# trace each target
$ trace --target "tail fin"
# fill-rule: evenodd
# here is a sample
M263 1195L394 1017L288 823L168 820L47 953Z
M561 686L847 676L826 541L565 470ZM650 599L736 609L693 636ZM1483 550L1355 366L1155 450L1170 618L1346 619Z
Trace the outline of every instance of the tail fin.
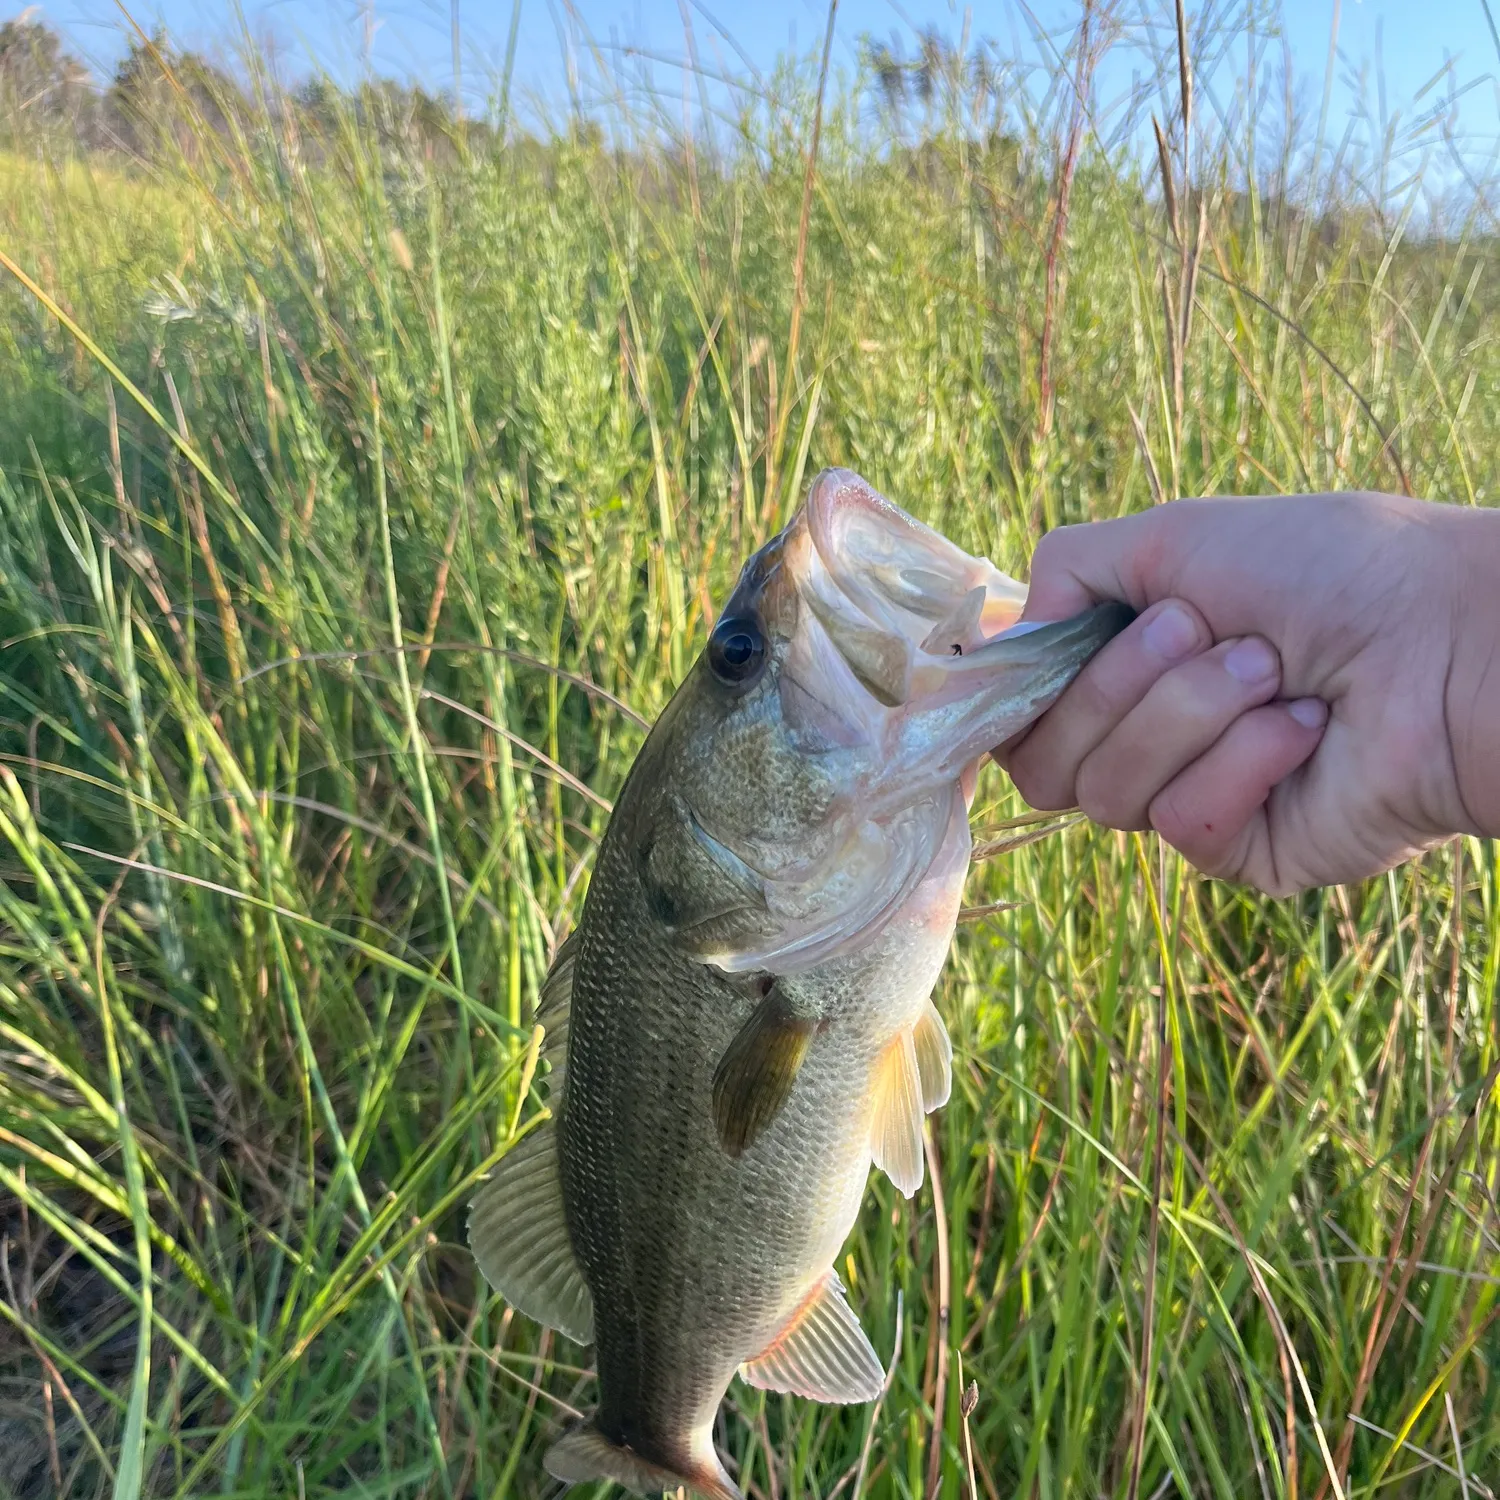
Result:
M628 1448L612 1443L590 1422L569 1431L548 1450L543 1461L551 1476L572 1484L608 1479L637 1492L656 1494L685 1487L708 1500L744 1500L743 1495L724 1470L709 1440L703 1460L692 1465L692 1473L680 1473L645 1459Z

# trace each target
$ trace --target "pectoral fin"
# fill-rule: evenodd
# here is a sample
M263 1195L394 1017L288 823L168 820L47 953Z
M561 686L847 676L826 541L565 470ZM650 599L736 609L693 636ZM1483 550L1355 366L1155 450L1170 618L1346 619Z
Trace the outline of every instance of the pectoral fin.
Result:
M786 1102L814 1032L815 1021L799 1014L779 988L773 988L763 999L726 1050L714 1074L712 1097L714 1119L720 1142L730 1156L739 1157L768 1126Z
M567 1233L557 1161L555 1125L549 1120L529 1134L503 1158L474 1199L469 1222L469 1245L487 1281L518 1310L583 1345L593 1340L593 1307L591 1294L577 1261Z
M874 1400L884 1383L884 1371L846 1298L838 1273L830 1270L765 1352L741 1367L740 1376L753 1386L832 1404L848 1404Z
M923 1178L922 1122L924 1117L922 1085L913 1033L907 1029L894 1038L877 1062L872 1082L871 1149L874 1164L883 1170L904 1196L911 1198L920 1186Z

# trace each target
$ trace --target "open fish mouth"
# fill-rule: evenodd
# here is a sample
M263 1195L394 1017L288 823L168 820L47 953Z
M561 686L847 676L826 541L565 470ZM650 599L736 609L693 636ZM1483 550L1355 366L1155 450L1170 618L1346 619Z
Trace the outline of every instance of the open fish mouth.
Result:
M962 658L1016 624L1024 604L1026 588L899 509L850 470L829 469L814 479L805 506L784 537L782 556L802 600L864 686L886 707L908 702L917 686L913 675L930 658Z
M830 646L854 680L876 703L888 773L904 771L948 776L1030 722L1058 695L1088 658L1134 617L1128 606L1107 604L1067 621L1018 624L1027 588L899 509L850 470L829 469L814 479L805 506L781 538L779 562L807 615L789 661L793 681L808 687L817 676L823 717L871 724L871 714L860 712L828 663Z

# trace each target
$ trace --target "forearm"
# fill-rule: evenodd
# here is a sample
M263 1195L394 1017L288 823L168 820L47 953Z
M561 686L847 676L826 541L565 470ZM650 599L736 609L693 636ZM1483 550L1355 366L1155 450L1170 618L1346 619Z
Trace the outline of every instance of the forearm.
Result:
M1500 838L1500 510L1455 510L1452 520L1454 538L1462 560L1461 607L1456 616L1453 662L1445 694L1445 714L1459 792L1471 826L1464 831Z

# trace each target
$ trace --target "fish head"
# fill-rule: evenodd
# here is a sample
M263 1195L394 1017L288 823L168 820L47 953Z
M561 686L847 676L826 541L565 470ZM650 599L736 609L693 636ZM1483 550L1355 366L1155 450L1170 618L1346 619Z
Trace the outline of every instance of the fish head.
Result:
M902 511L850 471L821 472L789 525L747 561L699 659L663 717L653 765L652 830L641 843L646 889L677 942L724 970L787 973L815 966L870 941L924 877L956 821L965 819L981 755L1028 725L1052 703L1091 655L1132 618L1128 605L1103 605L1065 622L1019 624L1026 588Z

